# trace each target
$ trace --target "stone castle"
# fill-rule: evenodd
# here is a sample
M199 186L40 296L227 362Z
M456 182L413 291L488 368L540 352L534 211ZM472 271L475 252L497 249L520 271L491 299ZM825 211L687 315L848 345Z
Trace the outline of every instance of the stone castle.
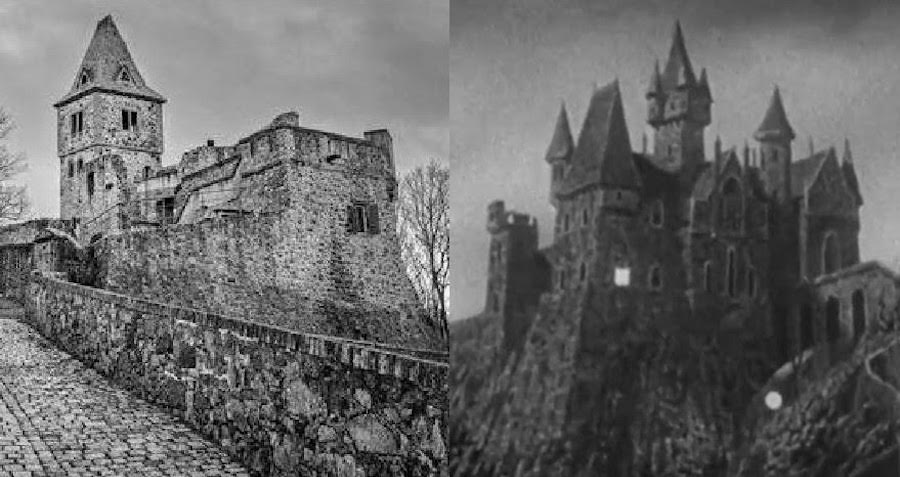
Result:
M425 317L402 262L396 229L397 189L391 135L381 128L354 138L304 127L297 112L280 113L271 123L227 147L210 142L185 153L177 164L163 166L163 96L148 86L110 15L98 23L70 90L57 103L61 218L33 220L0 228L0 293L24 303L27 321L53 343L127 389L177 415L244 464L255 475L447 475L447 342L439 326Z
M704 129L710 124L713 99L705 67L697 76L688 55L680 26L676 25L668 58L663 68L655 66L646 91L647 123L654 129L653 150L632 151L618 81L594 90L577 142L573 139L564 105L560 111L545 158L552 171L550 199L556 210L553 244L538 249L536 223L524 214L505 211L502 200L489 205L487 222L491 240L486 310L504 315L507 339L517 343L527 328L528 310L537 307L539 299L568 300L591 291L609 301L610 313L636 316L657 309L673 315L718 317L734 326L743 326L742 317L762 310L771 320L764 324L777 341L776 350L783 360L813 343L812 315L800 312L805 302L791 290L818 277L858 263L859 209L863 203L848 142L841 156L832 147L795 160L792 145L795 136L776 86L754 137L758 145L724 149L718 137L710 160L704 150ZM829 329L829 333L862 331Z
M900 276L876 262L860 263L858 238L863 201L849 142L795 158L794 133L778 87L760 106L761 122L751 133L755 141L726 149L716 137L713 151L704 151L704 130L712 121L713 89L705 68L697 73L689 57L680 25L676 22L666 63L654 65L646 91L646 120L653 130L653 148L631 146L618 80L593 91L578 138L573 135L565 105L558 114L545 157L551 169L550 200L556 211L552 244L540 246L536 220L526 214L507 210L501 200L488 205L487 228L490 240L485 308L481 314L451 325L451 474L460 476L675 475L895 475L899 445L891 433L900 423L892 417L900 382L896 364L900 358Z

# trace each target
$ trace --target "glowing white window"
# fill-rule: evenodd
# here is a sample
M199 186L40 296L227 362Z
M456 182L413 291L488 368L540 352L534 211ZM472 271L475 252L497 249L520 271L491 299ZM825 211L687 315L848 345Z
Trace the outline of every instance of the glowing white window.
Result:
M624 267L616 267L614 273L614 283L616 286L623 287L630 285L630 268Z
M764 399L767 407L772 410L776 410L780 409L783 404L783 399L780 393L776 391L771 391L766 394Z

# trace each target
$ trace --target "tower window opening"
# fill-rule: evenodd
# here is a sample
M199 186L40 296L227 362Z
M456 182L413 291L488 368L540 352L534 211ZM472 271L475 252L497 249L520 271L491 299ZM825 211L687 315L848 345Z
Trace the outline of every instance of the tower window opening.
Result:
M568 232L569 230L569 224L570 220L569 218L569 214L565 214L564 217L564 232Z
M87 174L87 192L89 200L93 196L94 192L94 174L95 173L91 172Z
M733 298L736 294L737 288L736 259L734 249L729 249L727 255L727 264L726 275L727 291L729 296Z
M653 265L650 270L649 279L649 284L650 288L654 290L658 290L662 288L662 281L661 270L659 265Z
M588 210L586 209L584 209L582 213L582 217L583 225L587 225L589 221L589 217Z
M123 109L121 113L122 117L122 129L126 131L137 131L137 111Z
M83 111L79 111L74 113L70 117L70 124L71 134L74 135L81 134L84 129L83 115Z
M69 163L68 161L68 177L73 177L74 173L74 162L70 161Z
M586 267L585 263L581 263L580 270L580 281L584 281L586 277Z
M81 173L83 169L83 161L80 157L78 160L77 172Z
M145 180L149 178L151 174L151 170L150 166L145 166L143 175Z

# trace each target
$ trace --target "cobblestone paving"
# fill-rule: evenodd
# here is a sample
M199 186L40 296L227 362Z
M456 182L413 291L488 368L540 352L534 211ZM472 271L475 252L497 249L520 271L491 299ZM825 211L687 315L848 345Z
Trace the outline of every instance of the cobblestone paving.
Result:
M0 301L0 477L25 476L249 476L248 472L218 448L191 430L187 425L148 403L112 386L99 375L70 356L54 347L30 327L14 319L22 310L8 303Z

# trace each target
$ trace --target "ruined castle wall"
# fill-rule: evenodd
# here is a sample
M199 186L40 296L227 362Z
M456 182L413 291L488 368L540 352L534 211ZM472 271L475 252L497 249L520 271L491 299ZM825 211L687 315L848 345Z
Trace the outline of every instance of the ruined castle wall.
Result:
M29 277L33 266L32 253L33 245L29 243L23 244L6 245L0 246L0 292L4 297L16 300L21 301L27 296L28 290Z
M46 337L116 382L152 402L163 404L255 471L265 475L446 475L448 408L447 365L390 352L376 345L292 332L220 316L144 301L102 290L34 276L27 303L28 319Z

